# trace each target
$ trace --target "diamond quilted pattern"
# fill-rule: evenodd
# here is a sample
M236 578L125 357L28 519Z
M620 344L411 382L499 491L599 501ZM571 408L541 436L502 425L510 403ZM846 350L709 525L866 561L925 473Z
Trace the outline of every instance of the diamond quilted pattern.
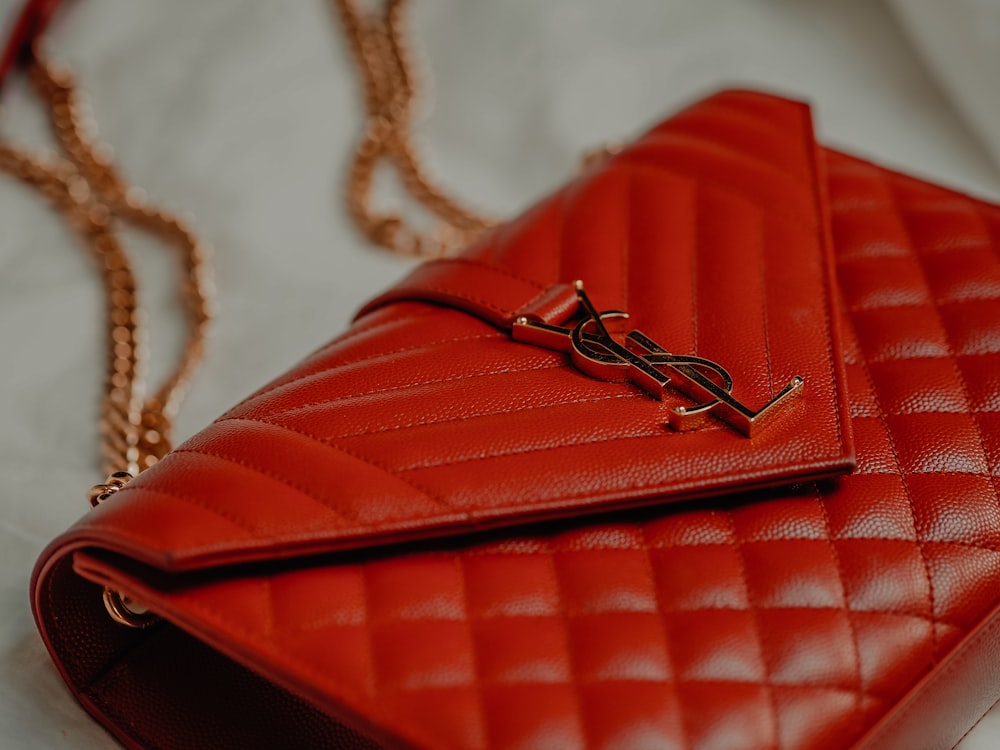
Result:
M1000 575L1000 507L979 421L969 415L974 391L980 403L996 401L995 370L964 353L961 368L951 354L966 337L943 324L942 306L981 304L974 284L975 301L955 300L954 286L930 287L921 248L905 246L907 274L892 274L885 294L884 261L848 244L840 271L846 291L862 289L879 304L848 303L860 348L856 379L871 394L854 418L868 427L857 431L860 456L882 455L831 490L765 497L732 510L692 511L520 542L381 563L380 571L418 599L386 608L369 597L369 619L409 621L407 612L429 608L423 623L392 631L392 637L417 649L420 665L400 661L411 681L429 673L458 684L476 684L485 734L473 746L528 746L586 738L597 747L665 740L688 747L712 747L731 740L735 746L843 746L944 653L992 605ZM871 194L883 189L903 228L919 221L901 197L909 182L844 157L830 156L831 183L836 205L852 205L837 193L839 176L867 176ZM448 571L432 592L409 580L415 560L432 561ZM472 663L435 659L432 644L463 642L470 628ZM979 252L977 243L950 236L948 243L936 238L925 253ZM398 685L402 675L382 671L378 680ZM616 687L629 695L627 707L610 698ZM851 209L833 214L835 239L842 215L851 223ZM465 569L463 591L452 565ZM448 737L431 735L423 741L449 743ZM862 210L886 210L886 204L873 204ZM423 683L408 692L433 691ZM415 731L400 720L400 732Z
M842 305L843 349L858 467L849 477L702 501L397 548L324 554L273 566L191 575L164 589L152 575L99 555L77 554L76 567L95 581L115 581L231 655L358 727L380 727L381 739L430 747L495 748L565 747L806 748L848 747L868 730L983 621L1000 596L1000 210L839 153L823 152ZM412 323L429 314L424 306L404 303L368 314L347 337L320 351L297 373L274 383L213 428L211 444L236 423L271 434L289 472L263 481L262 489L298 484L323 524L380 523L365 507L336 501L315 466L313 429L333 390L357 394L337 402L337 457L363 481L436 513L461 504L462 488L442 494L437 467L420 463L423 446L407 440L410 424L431 422L425 434L444 441L484 414L500 419L493 459L456 448L458 460L515 494L529 465L515 458L528 450L569 450L541 423L527 443L512 426L550 398L545 386L567 375L547 353L508 346L490 327L454 311L435 310L443 325L433 334ZM793 223L767 228L758 209L721 192L685 188L689 153L703 148L695 136L714 131L744 148L766 150L767 135L792 115L766 97L742 96L739 110L716 101L678 118L644 158L672 176L652 189L622 186L630 211L652 212L645 196L668 190L680 215L698 215L695 229L642 220L650 242L661 242L668 231L703 242L734 242L724 222L712 223L702 212L724 206L763 247L801 235ZM568 433L582 469L633 471L625 453L599 464L609 441L649 440L651 425L607 384L576 379L578 434ZM498 401L486 394L471 416L462 404L421 412L421 394L442 371L434 362L456 341L481 345L479 357L448 363L454 386L516 368L535 384ZM515 226L498 244L515 259L551 244L620 242L620 231L568 238L551 202ZM273 523L294 528L297 504L279 508L259 527L239 514L224 518L194 478L178 477L174 488L187 526L203 517L209 531L226 523L252 538ZM780 182L795 178L800 162L777 159L768 179L737 151L721 145L708 149L732 184L753 180L762 207ZM648 278L624 267L601 277L601 289L633 304L650 294ZM388 443L375 441L361 415L374 399L400 405ZM673 314L658 324L697 345L725 337L702 323L680 330ZM259 412L292 392L280 428L254 421ZM381 386L401 356L410 388ZM163 510L161 536L169 542L175 517ZM248 459L223 471L263 472ZM389 455L374 455L374 446L389 444ZM690 297L667 302L690 310ZM608 407L624 418L607 425ZM596 261L581 249L581 266Z

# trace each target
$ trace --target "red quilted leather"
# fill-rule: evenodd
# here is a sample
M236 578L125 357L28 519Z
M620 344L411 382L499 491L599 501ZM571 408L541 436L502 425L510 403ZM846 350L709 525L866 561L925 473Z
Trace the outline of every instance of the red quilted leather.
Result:
M113 530L105 545L162 569L186 570L220 562L305 554L690 497L828 476L853 467L848 408L832 302L830 259L809 112L805 105L786 104L781 131L752 111L757 98L734 94L708 101L651 132L612 163L583 176L521 219L488 236L459 259L429 264L367 307L354 329L222 417L83 521L97 535ZM676 350L723 363L735 380L734 394L755 407L773 398L796 374L804 378L804 391L751 441L719 422L685 434L665 428L665 406L639 389L585 377L567 364L564 354L510 341L510 323L527 310L565 317L574 307L560 304L558 290L581 278L602 308L625 308L644 333ZM719 139L710 123L740 114L739 138ZM674 396L671 406L691 400Z
M751 361L702 308L664 293L675 270L667 250L657 266L632 272L607 262L608 248L720 246L751 252L813 247L830 230L840 288L838 324L858 466L852 476L468 536L455 503L493 486L498 509L550 495L573 478L590 494L637 470L626 441L713 439L750 442L723 427L678 436L664 431L645 395L581 376L557 353L518 344L490 323L448 307L398 300L361 318L349 332L243 404L52 545L36 569L35 616L57 663L85 706L130 747L266 747L278 731L293 746L336 746L358 740L342 723L388 745L476 748L538 747L819 748L950 747L999 695L1000 621L995 616L1000 578L1000 209L834 152L820 151L821 173L789 133L801 133L802 106L768 96L734 91L707 100L674 117L621 157L620 166L641 163L649 178L637 187L574 188L521 218L470 257L522 275L560 258L558 280L583 277L605 307L628 305L639 327L684 351L711 352L753 384ZM169 621L144 632L121 629L103 616L99 586L107 583L146 602ZM576 456L577 476L514 459L526 450ZM809 180L819 190L812 210L777 198ZM574 230L562 199L584 203L592 231ZM699 187L657 201L660 174L669 184L696 180ZM571 394L563 419L535 419ZM444 472L427 457L443 453L463 471ZM449 538L400 545L395 538L450 533ZM469 382L503 383L511 379L517 388L468 389ZM641 233L622 243L621 216ZM334 552L374 539L378 547ZM725 295L703 309L726 311ZM191 696L185 681L208 686ZM811 425L797 424L807 446Z

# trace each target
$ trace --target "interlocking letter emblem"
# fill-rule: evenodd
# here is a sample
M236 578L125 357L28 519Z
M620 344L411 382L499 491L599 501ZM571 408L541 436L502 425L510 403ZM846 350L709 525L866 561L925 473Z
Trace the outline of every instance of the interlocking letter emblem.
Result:
M631 382L662 401L668 384L696 401L694 406L678 406L670 411L668 423L674 430L687 431L703 426L710 416L719 418L749 438L789 400L802 389L803 379L797 375L775 396L757 411L753 411L732 396L733 378L719 363L699 357L673 355L636 329L627 333L622 344L611 335L605 321L626 319L628 314L617 310L597 312L584 290L582 282L577 281L576 288L583 318L572 328L550 325L521 317L514 322L512 334L516 340L570 353L573 364L585 374L598 379L614 382Z

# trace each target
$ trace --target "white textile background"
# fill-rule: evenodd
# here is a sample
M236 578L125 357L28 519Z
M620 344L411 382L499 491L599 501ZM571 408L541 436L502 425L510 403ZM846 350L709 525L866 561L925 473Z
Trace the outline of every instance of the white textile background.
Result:
M1000 90L995 83L1000 66L1000 0L888 0L901 25L933 76L940 84L955 107L991 154L995 163L1000 165Z
M196 215L196 226L214 247L219 310L207 358L178 422L178 438L189 436L241 397L341 330L359 304L403 274L409 263L367 247L348 223L341 202L342 177L360 125L359 91L333 16L324 1L216 0L212 3L87 0L75 3L58 21L48 48L77 71L105 136L129 177L155 196ZM931 76L884 4L870 0L623 0L599 3L576 0L415 0L413 11L422 67L434 75L434 108L420 128L420 141L441 180L477 205L503 216L522 208L573 173L583 150L636 133L697 95L734 83L776 90L815 102L817 126L824 141L884 163L999 200L1000 176L986 149ZM102 303L96 279L76 239L34 194L9 178L0 177L0 528L0 748L113 748L116 744L77 707L58 678L36 634L28 608L28 577L41 548L88 508L83 492L98 480L94 421L102 371ZM155 375L177 350L178 331L171 318L173 267L157 243L135 236L151 319ZM32 146L47 144L42 118L22 82L16 77L3 95L2 133ZM962 743L962 750L1000 748L1000 713L989 717Z

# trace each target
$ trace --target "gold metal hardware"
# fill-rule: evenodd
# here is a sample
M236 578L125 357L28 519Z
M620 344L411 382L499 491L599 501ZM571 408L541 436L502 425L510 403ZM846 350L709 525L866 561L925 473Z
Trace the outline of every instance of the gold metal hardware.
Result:
M31 80L47 107L52 129L65 157L48 159L0 140L0 172L7 172L45 196L73 229L77 229L97 264L106 295L107 313L106 340L107 358L106 385L100 411L101 453L109 479L91 489L88 495L92 507L109 499L139 472L153 465L170 450L172 422L194 369L202 356L210 311L210 287L206 250L187 221L152 203L141 189L129 184L110 160L110 150L94 138L84 125L78 93L71 73L46 61L37 41L32 49ZM189 324L182 350L174 366L155 393L147 396L145 384L145 333L137 300L137 285L129 255L117 229L122 220L162 239L177 252L185 278L180 293ZM145 627L157 618L115 591L105 591L104 603L114 621L134 627Z
M146 628L158 621L159 617L153 614L143 605L113 589L105 588L103 594L103 600L106 610L113 621L119 624L138 629ZM92 506L96 507L109 499L135 477L131 473L120 471L110 474L105 483L96 485L88 492L88 497Z
M631 382L662 401L669 385L698 402L692 406L679 406L672 409L668 419L669 426L678 431L689 431L703 426L711 416L718 418L748 437L752 437L792 396L801 392L804 382L802 377L796 376L764 406L754 411L732 396L733 380L729 372L716 362L700 357L671 354L638 330L633 330L624 335L622 342L612 336L605 321L623 321L629 314L616 310L598 312L590 300L581 281L576 281L575 286L583 317L571 328L552 325L521 317L514 322L512 333L515 340L569 353L573 364L584 373L594 378L612 382Z
M108 476L106 483L95 485L88 493L88 498L93 508L107 500L134 478L131 473L123 471L115 472Z
M151 612L144 606L124 595L109 588L105 588L103 594L103 600L108 613L112 620L121 625L137 629L144 629L159 621L159 617Z
M110 151L85 126L80 97L71 72L48 62L36 41L29 77L46 105L52 128L64 158L43 157L0 140L0 172L6 172L39 191L80 235L97 264L106 299L106 382L100 410L100 446L105 472L124 470L136 474L152 465L170 450L171 425L195 367L202 357L211 309L206 248L187 221L148 200L143 190L129 183L110 159ZM187 319L187 331L182 350L173 367L154 393L147 393L144 373L147 368L145 330L137 299L137 283L130 255L118 229L122 221L160 238L178 255L184 280L179 291Z
M347 174L345 197L348 212L358 228L370 241L395 253L426 258L452 255L496 223L494 219L470 208L436 182L414 144L413 132L421 96L410 43L406 38L405 13L409 3L405 0L387 0L381 6L350 0L331 0L344 31L363 88L366 123ZM370 198L375 172L380 166L394 166L413 205L423 207L435 221L431 228L423 229L407 218L408 211L379 210Z

